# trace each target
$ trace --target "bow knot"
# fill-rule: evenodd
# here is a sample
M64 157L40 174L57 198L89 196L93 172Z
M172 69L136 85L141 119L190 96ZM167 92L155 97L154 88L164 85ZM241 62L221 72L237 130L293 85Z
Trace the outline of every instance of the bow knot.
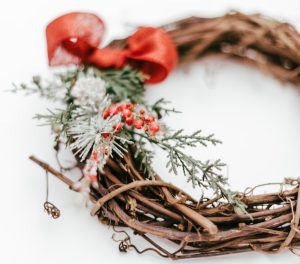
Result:
M173 70L177 62L177 54L176 47L168 34L162 28L146 27L141 27L131 36L127 40L127 47L123 49L109 47L99 48L105 29L103 21L96 15L89 13L70 13L59 17L48 24L46 31L49 65L53 66L73 64L91 64L101 68L118 68L122 67L126 64L130 64L149 76L148 83L157 83L165 79L169 73Z

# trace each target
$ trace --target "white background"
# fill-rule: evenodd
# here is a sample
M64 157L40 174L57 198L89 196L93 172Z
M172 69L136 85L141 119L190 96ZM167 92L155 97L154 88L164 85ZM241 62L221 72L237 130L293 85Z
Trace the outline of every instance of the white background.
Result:
M55 161L52 149L52 138L47 127L38 127L32 117L36 113L43 113L51 104L36 97L28 97L1 92L11 88L11 82L27 82L33 74L50 75L47 67L44 28L49 21L60 14L71 11L91 11L100 15L106 22L108 31L106 42L110 39L130 34L135 25L157 25L190 15L209 16L221 15L232 9L250 13L259 12L278 19L291 22L300 30L300 1L251 0L245 1L223 1L219 0L201 1L171 1L153 0L149 1L79 0L68 1L64 0L22 1L10 0L0 2L0 163L1 167L0 196L0 263L149 263L153 261L170 264L171 260L162 259L151 253L140 256L133 252L126 254L119 253L117 245L111 238L113 231L90 217L88 209L84 207L83 201L55 179L50 178L50 199L62 210L62 216L57 220L51 220L42 210L45 192L45 180L43 171L28 160L29 154L34 154L55 166ZM192 153L203 158L220 158L229 165L227 172L233 189L244 190L247 186L267 182L280 181L285 177L298 177L300 173L300 96L298 91L289 85L283 85L255 69L219 59L209 59L195 63L185 70L177 69L165 83L147 88L147 97L152 101L163 96L170 100L183 114L169 117L166 122L174 128L185 128L189 131L201 128L208 133L213 132L225 143L221 146L207 150L199 149ZM299 263L299 258L286 251L276 256L253 253L206 259L181 261L185 263L256 263ZM192 189L181 176L168 175L160 153L156 158L155 167L165 178L198 195L201 191ZM142 247L142 243L137 240L137 246Z

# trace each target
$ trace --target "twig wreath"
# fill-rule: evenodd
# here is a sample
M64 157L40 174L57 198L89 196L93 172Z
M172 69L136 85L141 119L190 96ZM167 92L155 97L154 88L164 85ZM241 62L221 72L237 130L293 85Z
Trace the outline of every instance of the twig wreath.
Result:
M197 160L185 152L187 147L209 146L221 143L214 135L204 135L201 130L189 135L182 130L172 131L162 123L162 116L178 111L169 107L165 98L149 105L144 99L145 83L156 83L164 80L175 66L188 63L210 54L226 56L244 63L255 65L284 82L300 85L300 36L291 25L257 15L249 15L233 12L220 17L212 18L191 17L157 28L141 27L129 38L114 41L104 48L99 47L105 24L96 16L88 13L70 13L51 21L46 30L50 66L74 64L78 66L67 67L53 76L53 80L47 82L36 76L30 85L15 86L14 92L21 90L28 94L39 94L43 97L62 103L61 109L50 110L46 115L37 114L36 118L49 125L55 135L55 149L58 153L63 145L70 149L77 161L75 167L56 170L32 155L30 159L65 183L71 190L85 194L92 205L91 214L98 217L102 223L115 227L128 227L151 244L149 248L140 249L135 246L126 232L118 230L126 236L119 244L120 251L125 252L131 248L140 253L152 250L164 258L179 259L213 256L251 251L276 253L288 247L293 253L300 244L299 220L300 216L299 179L286 179L280 184L281 190L276 193L253 195L254 187L242 192L234 192L229 189L226 177L222 175L223 163L219 160L213 162ZM171 173L184 175L196 187L213 190L213 197L203 197L198 201L179 188L162 180L152 167L152 160L155 154L150 145L155 145L167 153L168 161L166 165ZM79 168L83 175L75 183L65 176L64 171ZM47 200L44 209L56 219L61 212ZM161 245L159 237L175 243L175 250L171 253Z

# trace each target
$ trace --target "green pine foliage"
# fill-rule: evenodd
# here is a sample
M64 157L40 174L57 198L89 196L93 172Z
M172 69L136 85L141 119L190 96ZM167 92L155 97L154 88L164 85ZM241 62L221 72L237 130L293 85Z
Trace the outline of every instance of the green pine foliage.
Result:
M227 179L221 172L225 164L219 160L213 161L201 161L186 153L186 149L190 148L214 146L223 143L212 134L205 135L199 130L191 134L185 134L182 129L171 133L167 131L157 136L152 136L145 132L136 130L132 127L124 126L121 132L111 140L105 140L98 136L104 132L112 130L112 126L117 122L121 122L121 116L114 116L106 119L102 118L102 112L109 104L117 102L128 102L142 106L150 112L158 119L170 113L179 113L175 109L167 107L168 101L161 99L152 104L147 104L144 100L145 89L144 84L146 77L141 73L128 66L121 69L108 69L102 70L92 67L80 67L55 74L52 81L48 82L42 81L40 77L34 77L29 85L22 84L14 87L13 92L23 91L27 94L37 94L48 99L63 102L65 108L53 110L48 110L47 114L39 114L34 117L44 124L51 126L57 141L64 140L83 160L88 157L95 145L105 143L111 154L117 153L121 158L127 150L129 144L135 144L135 160L140 165L139 169L146 176L153 180L155 176L155 172L152 166L155 152L148 148L149 143L158 147L166 152L168 161L166 165L170 172L177 175L182 173L191 185L213 190L216 195L221 196L229 202L238 213L246 213L246 206L240 200L237 194L229 189ZM100 78L105 81L106 97L100 105L77 105L71 93L72 89L78 79L84 77Z

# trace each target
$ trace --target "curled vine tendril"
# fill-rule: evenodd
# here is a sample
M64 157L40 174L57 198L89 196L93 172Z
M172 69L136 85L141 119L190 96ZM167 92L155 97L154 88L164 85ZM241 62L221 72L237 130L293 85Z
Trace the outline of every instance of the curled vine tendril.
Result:
M125 253L127 253L130 248L134 249L138 254L142 254L148 251L152 251L163 257L167 257L167 255L163 254L158 250L154 248L151 247L143 249L144 250L139 250L135 245L131 243L131 239L129 235L126 231L122 230L116 230L115 226L113 226L113 228L114 232L118 233L122 233L125 234L125 238L123 239L116 239L116 234L113 234L112 238L115 242L119 242L119 251ZM150 241L148 240L147 240L148 242ZM139 233L134 233L137 234ZM142 236L143 238L143 235Z
M50 214L52 218L55 219L59 218L61 214L59 209L52 203L48 201L49 191L49 186L48 171L46 171L46 200L43 205L45 211L49 216Z
M54 219L56 219L60 217L60 211L55 205L50 202L46 201L44 204L44 208L48 215L52 215L50 216Z

